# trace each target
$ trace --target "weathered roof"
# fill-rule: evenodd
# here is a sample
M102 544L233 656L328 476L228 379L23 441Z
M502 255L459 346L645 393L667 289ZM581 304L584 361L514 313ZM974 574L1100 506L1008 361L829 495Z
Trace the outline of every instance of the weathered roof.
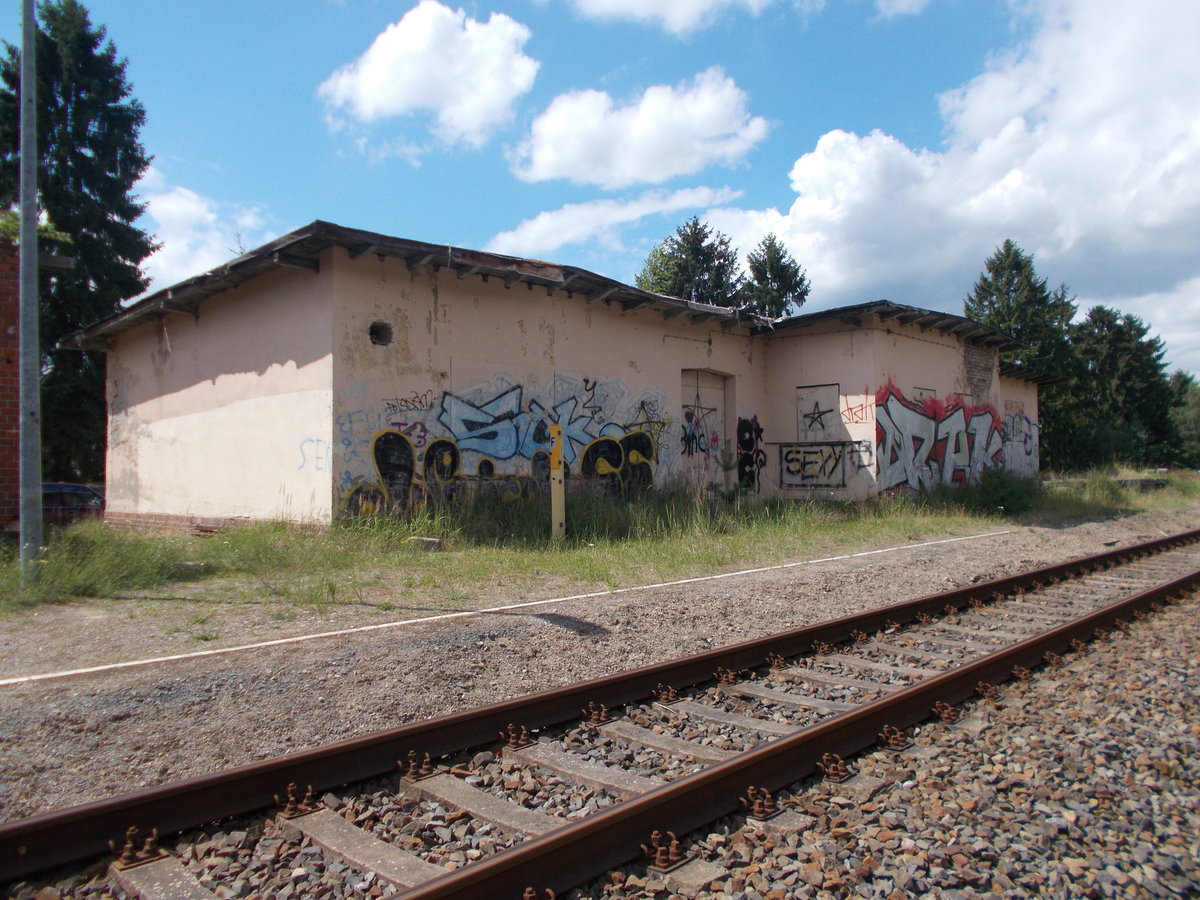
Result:
M575 267L450 246L425 243L342 226L317 220L211 270L150 294L126 308L65 338L60 344L81 349L108 349L113 336L148 321L176 312L194 313L202 299L237 286L264 272L282 266L319 271L318 254L332 246L343 246L353 258L367 254L400 258L410 267L448 268L461 278L471 275L501 278L508 288L517 282L544 287L549 294L559 289L583 296L590 302L618 303L626 310L646 305L662 311L667 318L685 316L695 322L717 319L726 324L763 325L767 320L752 314L657 294Z
M993 347L1000 351L1021 349L1024 345L1009 335L992 327L961 316L894 303L886 299L789 317L775 321L771 327L777 332L802 328L830 321L839 321L858 327L864 317L875 316L882 322L895 321L905 325L916 325L923 331L934 330L944 335L955 335L965 342Z

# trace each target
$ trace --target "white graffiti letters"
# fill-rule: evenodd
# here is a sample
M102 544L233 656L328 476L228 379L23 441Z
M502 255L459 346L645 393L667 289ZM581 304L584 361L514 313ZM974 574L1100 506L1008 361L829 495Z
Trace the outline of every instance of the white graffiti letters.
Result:
M879 486L884 489L901 485L917 490L927 490L940 485L950 486L976 482L986 469L1005 465L1005 442L998 415L990 406L967 408L960 403L948 403L944 409L931 401L918 405L906 400L895 388L890 387L877 398L876 415Z

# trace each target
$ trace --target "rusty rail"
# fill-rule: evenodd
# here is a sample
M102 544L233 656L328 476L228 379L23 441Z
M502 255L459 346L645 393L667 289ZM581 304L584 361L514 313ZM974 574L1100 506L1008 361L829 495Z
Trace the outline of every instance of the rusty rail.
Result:
M524 888L534 886L540 898L545 887L561 893L619 865L642 856L642 843L653 831L687 833L737 811L748 788L763 787L773 791L814 774L825 753L849 756L877 744L884 727L905 728L934 716L935 704L959 704L973 695L981 681L994 684L1009 679L1016 667L1032 668L1042 664L1046 654L1065 650L1073 640L1091 639L1096 629L1176 592L1195 588L1200 582L1200 571L1120 602L871 703L670 784L577 823L556 830L496 856L437 879L404 893L405 900L472 900L481 896L520 897Z
M490 743L512 721L533 729L572 720L591 702L612 707L647 697L659 683L682 687L710 680L718 667L736 670L761 665L770 655L797 656L820 643L836 643L851 638L853 631L875 631L894 621L903 624L923 614L940 614L949 606L960 609L981 600L1181 546L1200 540L1200 529L1046 567L659 664L376 733L340 743L0 825L0 881L104 854L110 839L122 836L130 825L168 835L209 822L270 807L288 783L311 785L318 791L394 772L397 762L411 751L440 755ZM841 752L857 741L827 733L832 724L814 731L826 743L821 752ZM605 823L618 814L635 815L658 791L597 817ZM895 696L910 698L943 682L940 676ZM756 775L754 784L780 784L777 778ZM599 858L596 845L583 848L590 860ZM473 866L489 870L502 864L498 860ZM752 760L776 746L749 753ZM711 770L722 772L740 759ZM864 710L848 715L856 723ZM694 801L683 800L680 815ZM954 703L953 691L940 698ZM741 782L737 792L744 794L747 783Z

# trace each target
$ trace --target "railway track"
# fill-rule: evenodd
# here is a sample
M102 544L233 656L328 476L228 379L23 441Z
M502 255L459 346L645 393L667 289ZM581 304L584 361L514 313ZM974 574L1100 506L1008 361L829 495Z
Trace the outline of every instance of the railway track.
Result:
M328 866L345 871L348 882L410 897L546 897L641 856L663 870L685 863L674 838L739 810L765 819L777 811L771 793L822 770L836 779L850 756L881 741L901 745L905 729L934 715L953 720L955 705L996 683L1058 661L1058 656L1167 602L1199 583L1197 531L960 589L626 673L408 726L328 747L0 826L0 881L72 863L92 864L116 841L113 876L128 894L147 898L246 896L282 874L268 864L257 869L239 858L210 865L213 827L162 850L146 836L176 834L234 817L239 844L271 850L277 862L292 858L280 849L303 843Z

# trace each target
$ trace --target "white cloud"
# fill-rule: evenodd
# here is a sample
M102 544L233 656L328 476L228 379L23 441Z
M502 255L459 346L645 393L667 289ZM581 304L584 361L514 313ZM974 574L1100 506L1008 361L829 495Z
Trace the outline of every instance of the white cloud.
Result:
M619 227L650 216L732 202L741 194L734 190L700 187L671 192L649 191L632 200L602 200L566 205L558 209L544 212L519 224L515 229L497 234L486 246L489 251L527 257L542 257L550 255L565 245L598 244L611 249L620 249Z
M721 12L729 8L743 9L755 16L772 4L775 0L574 0L576 8L584 15L594 19L632 21L655 25L675 34L684 34L712 24ZM794 5L806 15L816 13L824 7L826 0L795 0Z
M1079 298L1080 317L1084 316L1087 310L1099 303L1115 307L1139 317L1151 327L1151 334L1163 340L1167 349L1166 360L1172 370L1179 367L1200 375L1200 274L1182 282L1170 290L1137 296L1109 298L1103 301Z
M745 247L758 240L767 222L808 270L814 286L811 303L816 308L880 298L956 311L993 249L1008 237L1033 254L1039 273L1053 284L1063 281L1092 302L1119 302L1145 296L1179 296L1200 271L1200 79L1195 78L1195 35L1200 33L1200 4L1147 0L1133 16L1119 0L1044 0L1013 5L1037 16L1029 41L994 60L983 74L939 98L947 127L946 147L937 151L911 148L885 133L829 132L795 162L790 174L796 196L788 210L712 210L708 220ZM1200 333L1200 310L1190 305L1159 305L1153 325L1175 334Z
M885 18L892 18L903 15L914 15L923 11L928 5L931 0L875 0L876 7L881 17Z
M717 66L676 87L661 85L649 87L635 103L617 107L609 94L592 89L559 95L533 122L530 137L518 147L512 158L514 174L526 181L539 181L557 178L614 189L640 183L659 183L680 175L693 174L715 162L734 163L766 136L769 126L765 119L748 115L746 94Z
M142 224L162 246L143 262L143 269L151 280L150 290L157 290L202 273L239 255L243 249L252 249L276 236L268 230L260 209L253 207L223 205L190 189L177 185L169 185L160 171L151 167L138 185L138 193L146 204L145 218L150 220Z
M317 90L335 123L344 115L362 126L424 110L434 115L434 133L445 142L481 147L498 128L510 122L516 100L531 89L540 64L522 52L531 31L505 14L493 13L486 23L469 18L462 9L455 11L433 0L424 0L380 33L362 56L330 75Z

